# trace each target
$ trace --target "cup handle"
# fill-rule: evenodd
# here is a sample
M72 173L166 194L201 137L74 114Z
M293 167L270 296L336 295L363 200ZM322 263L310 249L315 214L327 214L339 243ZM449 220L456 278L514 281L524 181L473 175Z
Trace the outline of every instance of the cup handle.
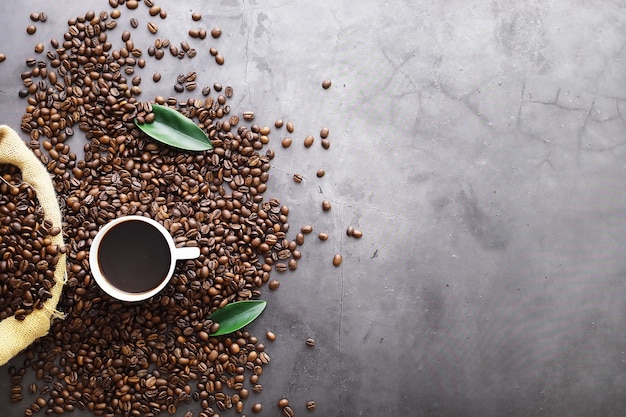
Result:
M200 256L200 248L196 247L182 247L178 248L175 248L174 252L174 256L176 260L180 260L195 259Z

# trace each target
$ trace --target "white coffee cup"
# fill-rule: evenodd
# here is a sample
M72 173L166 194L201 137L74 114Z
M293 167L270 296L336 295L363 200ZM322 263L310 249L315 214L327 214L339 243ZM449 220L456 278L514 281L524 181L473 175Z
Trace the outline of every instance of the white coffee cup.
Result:
M147 299L157 294L168 284L174 272L177 260L195 259L200 256L200 249L196 247L187 247L177 248L172 237L165 227L152 219L143 216L129 215L111 221L102 227L93 239L89 256L91 274L101 289L116 299L133 302Z

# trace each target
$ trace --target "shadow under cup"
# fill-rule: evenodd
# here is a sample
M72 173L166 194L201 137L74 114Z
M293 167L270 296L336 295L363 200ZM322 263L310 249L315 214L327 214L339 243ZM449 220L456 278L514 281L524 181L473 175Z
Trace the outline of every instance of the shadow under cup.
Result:
M176 248L172 238L164 227L154 220L140 216L126 216L114 220L103 227L94 238L90 252L90 263L93 277L101 288L110 295L118 299L126 301L139 301L153 296L166 286L174 272L176 260L183 259L192 259L198 257L200 252L198 247Z

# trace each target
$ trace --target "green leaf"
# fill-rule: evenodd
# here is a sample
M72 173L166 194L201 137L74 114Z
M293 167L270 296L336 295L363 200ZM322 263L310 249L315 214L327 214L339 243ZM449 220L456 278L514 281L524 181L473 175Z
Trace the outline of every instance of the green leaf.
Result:
M220 324L219 330L211 335L218 336L235 332L255 320L262 312L266 305L266 301L260 300L247 300L228 304L224 307L213 312L209 317L212 321Z
M194 151L200 151L209 150L213 148L211 141L202 130L191 120L180 113L176 110L169 107L156 104L152 104L152 110L155 116L154 122L139 124L135 118L136 126L149 136L156 140L173 147L185 150Z

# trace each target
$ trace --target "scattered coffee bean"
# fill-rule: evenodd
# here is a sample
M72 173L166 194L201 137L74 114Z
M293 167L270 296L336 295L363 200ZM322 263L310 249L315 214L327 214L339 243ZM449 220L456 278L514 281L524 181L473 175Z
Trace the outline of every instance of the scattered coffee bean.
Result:
M326 139L327 138L329 134L329 129L325 127L320 130L320 137L324 139Z
M308 234L312 232L313 231L313 227L310 225L305 225L301 227L301 232L304 234Z
M279 400L277 404L278 407L281 408L287 407L289 404L289 402L287 398L283 398Z
M292 121L288 121L286 124L286 128L289 133L293 133L295 128L293 123Z
M201 20L202 17L200 13L196 12L195 12L193 13L192 13L191 17L193 21L197 21Z
M328 234L324 232L320 232L318 235L318 238L323 241L324 241L328 240L329 236Z
M342 262L342 256L339 254L335 254L332 261L334 266L338 267Z
M222 33L221 29L217 27L216 27L211 30L211 36L216 39L220 37Z
M293 410L290 406L287 406L282 409L283 416L288 417L293 417L295 416L295 412Z
M288 137L285 137L282 141L281 143L283 148L288 148L291 144L292 143L292 139Z
M276 128L281 128L283 125L283 120L279 119L277 120L276 120L274 124Z
M44 47L43 43L37 43L34 48L34 52L37 53L42 53L44 51Z
M299 183L301 183L303 180L303 176L300 174L294 174L293 177L294 182Z
M323 169L318 169L317 173L316 174L318 178L320 178L324 176L325 174L325 170Z
M314 142L314 137L311 135L309 135L305 137L304 142L304 146L308 148L312 146Z
M267 331L266 334L266 338L270 341L274 341L276 340L276 336L273 332L269 331Z
M321 206L323 211L327 212L331 210L332 206L329 200L323 200Z
M330 87L332 83L331 80L327 79L326 79L322 81L322 87L325 89L331 88Z
M155 72L153 75L153 81L155 82L159 82L161 79L161 74L159 72Z
M38 22L40 17L39 13L34 12L29 15L30 19L34 22Z
M306 404L306 408L311 411L315 409L316 407L316 402L314 401L308 401Z
M2 53L0 53L0 62L4 62L5 61L7 57L6 58L6 54Z
M220 54L219 53L215 56L215 60L218 65L223 65L225 60L224 61L224 57Z
M161 11L161 7L157 5L152 5L149 10L149 14L154 17L155 16L159 15Z
M268 285L268 286L270 290L274 290L278 289L280 285L280 281L276 280L271 280Z
M353 236L354 230L354 226L348 226L347 230L346 231L347 236Z
M138 6L138 1L136 0L126 0L126 7L129 9L136 9Z
M150 33L152 34L156 34L158 31L158 26L153 22L148 22L147 25L147 27Z
M352 237L358 239L362 237L362 231L357 229L353 229L355 230L352 233Z
M132 28L137 28L139 23L138 24L138 20L135 18L131 18L130 20L130 24Z
M330 141L327 139L322 139L321 144L324 149L329 149L330 145Z
M262 411L262 407L263 408L261 403L256 403L251 407L252 412L256 413L260 413Z
M305 342L306 345L310 347L316 346L315 345L315 340L312 338L308 338Z
M33 35L36 31L37 29L35 25L29 25L28 27L27 25L26 31L29 35Z

